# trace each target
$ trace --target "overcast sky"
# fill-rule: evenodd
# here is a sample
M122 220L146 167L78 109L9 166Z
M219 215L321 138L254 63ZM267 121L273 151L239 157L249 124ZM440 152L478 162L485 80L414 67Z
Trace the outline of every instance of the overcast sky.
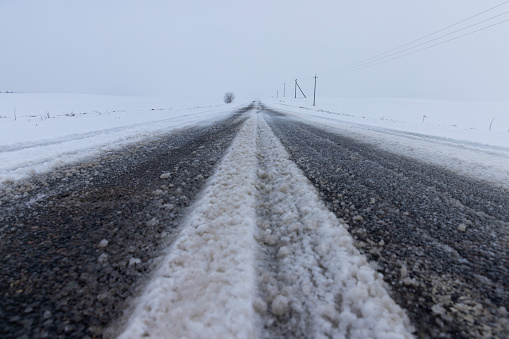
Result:
M287 96L293 95L293 84L296 77L307 96L312 95L313 77L318 72L318 95L327 96L395 97L509 101L509 21L485 30L406 57L355 72L326 77L326 72L363 60L433 32L504 2L500 0L430 0L426 1L388 0L329 1L225 0L202 1L183 0L0 0L0 91L57 92L184 97L215 97L230 89L240 97L253 98L275 96L278 88L281 96L286 81ZM447 33L509 10L509 3L442 33ZM509 13L487 22L484 26L509 19ZM484 27L480 24L469 31Z

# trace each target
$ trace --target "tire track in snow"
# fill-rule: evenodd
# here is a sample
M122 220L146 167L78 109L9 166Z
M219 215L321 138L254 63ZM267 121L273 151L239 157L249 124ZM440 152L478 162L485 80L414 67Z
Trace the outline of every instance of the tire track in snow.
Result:
M362 338L390 337L395 338L410 338L412 329L407 317L388 295L382 277L370 267L365 257L355 248L351 237L346 229L325 206L308 180L302 175L268 125L260 115L258 127L258 203L257 237L261 245L261 261L258 266L258 282L261 299L255 302L255 308L263 315L264 325L263 337Z
M408 319L400 307L389 297L382 279L355 248L347 231L321 202L316 191L296 167L261 115L252 116L245 124L202 195L190 213L179 236L169 249L166 257L141 296L120 338L159 337L223 338L288 337L410 338L412 329Z

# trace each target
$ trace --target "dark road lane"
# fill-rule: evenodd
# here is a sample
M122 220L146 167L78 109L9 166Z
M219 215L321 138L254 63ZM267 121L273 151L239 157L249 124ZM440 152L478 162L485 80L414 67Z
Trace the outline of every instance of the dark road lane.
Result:
M456 175L451 172L390 153L352 139L316 128L267 109L264 113L267 121L295 162L316 187L331 211L346 222L358 248L374 263L386 282L392 287L392 296L408 313L420 337L472 338L477 337L509 337L509 318L506 308L509 302L509 192L486 184Z
M101 337L105 329L113 320L121 315L128 299L136 294L136 286L140 285L154 266L161 251L179 232L178 225L188 207L202 188L245 120L249 106L231 114L229 118L208 126L190 128L126 147L80 164L70 165L48 174L32 178L23 183L16 183L0 192L0 338Z

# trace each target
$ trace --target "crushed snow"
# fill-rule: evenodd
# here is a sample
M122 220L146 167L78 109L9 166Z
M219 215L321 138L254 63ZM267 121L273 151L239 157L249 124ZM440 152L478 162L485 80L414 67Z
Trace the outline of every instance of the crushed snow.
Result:
M270 264L259 266L259 284L266 301L274 315L279 316L293 309L300 319L291 323L291 327L300 326L300 332L315 338L339 337L360 338L410 338L413 329L405 313L388 295L382 276L372 269L367 260L354 246L352 237L331 211L327 209L313 186L290 159L288 154L263 118L259 120L259 160L262 170L258 172L259 217L258 222L260 243L279 248L277 270L273 271ZM268 234L272 240L268 241L263 237ZM274 319L268 318L268 327Z
M0 93L0 183L24 179L33 174L48 172L63 165L81 160L140 141L146 138L154 137L190 126L205 124L224 118L238 106L226 106L217 102L189 103L184 103L169 99L91 95L64 94Z
M183 229L172 245L167 256L146 289L129 321L126 329L118 338L167 337L170 333L173 338L251 338L256 336L257 318L253 305L256 288L254 262L255 242L253 236L255 226L255 174L253 170L256 166L256 120L252 118L247 122L234 141L231 151L224 158L201 198L196 204L186 221Z
M282 111L290 116L315 124L320 128L365 142L389 151L433 164L476 179L480 179L502 187L509 188L509 102L464 102L437 100L395 99L339 98L321 98L317 106L312 107L312 101L286 98L270 101L270 106Z
M318 328L313 334L320 336L328 334L338 337L347 336L354 338L379 337L410 338L412 329L405 314L388 295L381 276L371 268L365 258L353 246L352 239L346 230L320 200L315 190L289 159L287 154L260 115L252 115L237 136L200 198L194 205L184 224L182 231L168 250L167 255L139 298L120 338L168 337L213 338L251 338L260 336L262 319L268 310L277 316L284 316L299 304L295 301L299 298L312 309L313 321ZM264 301L259 295L259 276L257 258L262 246L277 246L282 268L290 283L284 291L279 291L275 277L268 277L266 288L273 288L272 297ZM257 210L262 196L268 197L276 209L280 210L280 230L267 229L259 234ZM258 160L271 170L267 172L260 170ZM340 306L334 303L338 294L341 298ZM306 274L311 269L314 275Z

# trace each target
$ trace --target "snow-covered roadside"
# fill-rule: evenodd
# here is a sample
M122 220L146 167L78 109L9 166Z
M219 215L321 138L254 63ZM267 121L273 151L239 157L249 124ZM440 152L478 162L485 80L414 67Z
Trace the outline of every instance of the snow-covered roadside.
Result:
M97 155L101 152L111 150L152 137L190 126L209 123L225 117L241 105L237 104L227 106L218 102L184 103L168 99L62 94L0 94L0 183L23 179L33 174L44 173L62 165L82 160L88 157Z
M331 99L313 108L311 101L287 100L276 100L268 101L270 107L281 111L291 116L316 125L321 128L366 142L388 151L406 156L445 168L470 177L483 180L509 189L509 113L509 103L462 103L442 101L383 99ZM486 120L488 116L496 116L492 131L488 130L491 119ZM424 115L434 118L434 123L429 123L429 118L424 118L424 124L418 122L419 115L422 122ZM485 109L493 114L482 114Z
M364 257L353 247L353 241L345 228L323 204L314 188L289 159L288 154L258 113L251 117L240 132L201 197L195 204L183 226L182 231L169 249L167 255L138 300L133 312L120 338L157 337L226 338L253 338L262 335L262 322L270 321L268 317L283 317L292 311L311 318L309 328L299 328L314 337L326 336L359 338L374 337L410 338L412 329L407 317L389 296L380 275L371 268ZM280 274L276 276L269 271L270 263L260 262L260 254L269 248L277 249ZM272 206L270 213L277 211L276 215L257 215L261 205Z
M509 147L509 102L477 102L419 99L377 98L318 98L317 105L313 106L312 98L304 99L280 98L265 101L280 108L316 117L325 117L335 120L385 129L464 141L492 146Z

